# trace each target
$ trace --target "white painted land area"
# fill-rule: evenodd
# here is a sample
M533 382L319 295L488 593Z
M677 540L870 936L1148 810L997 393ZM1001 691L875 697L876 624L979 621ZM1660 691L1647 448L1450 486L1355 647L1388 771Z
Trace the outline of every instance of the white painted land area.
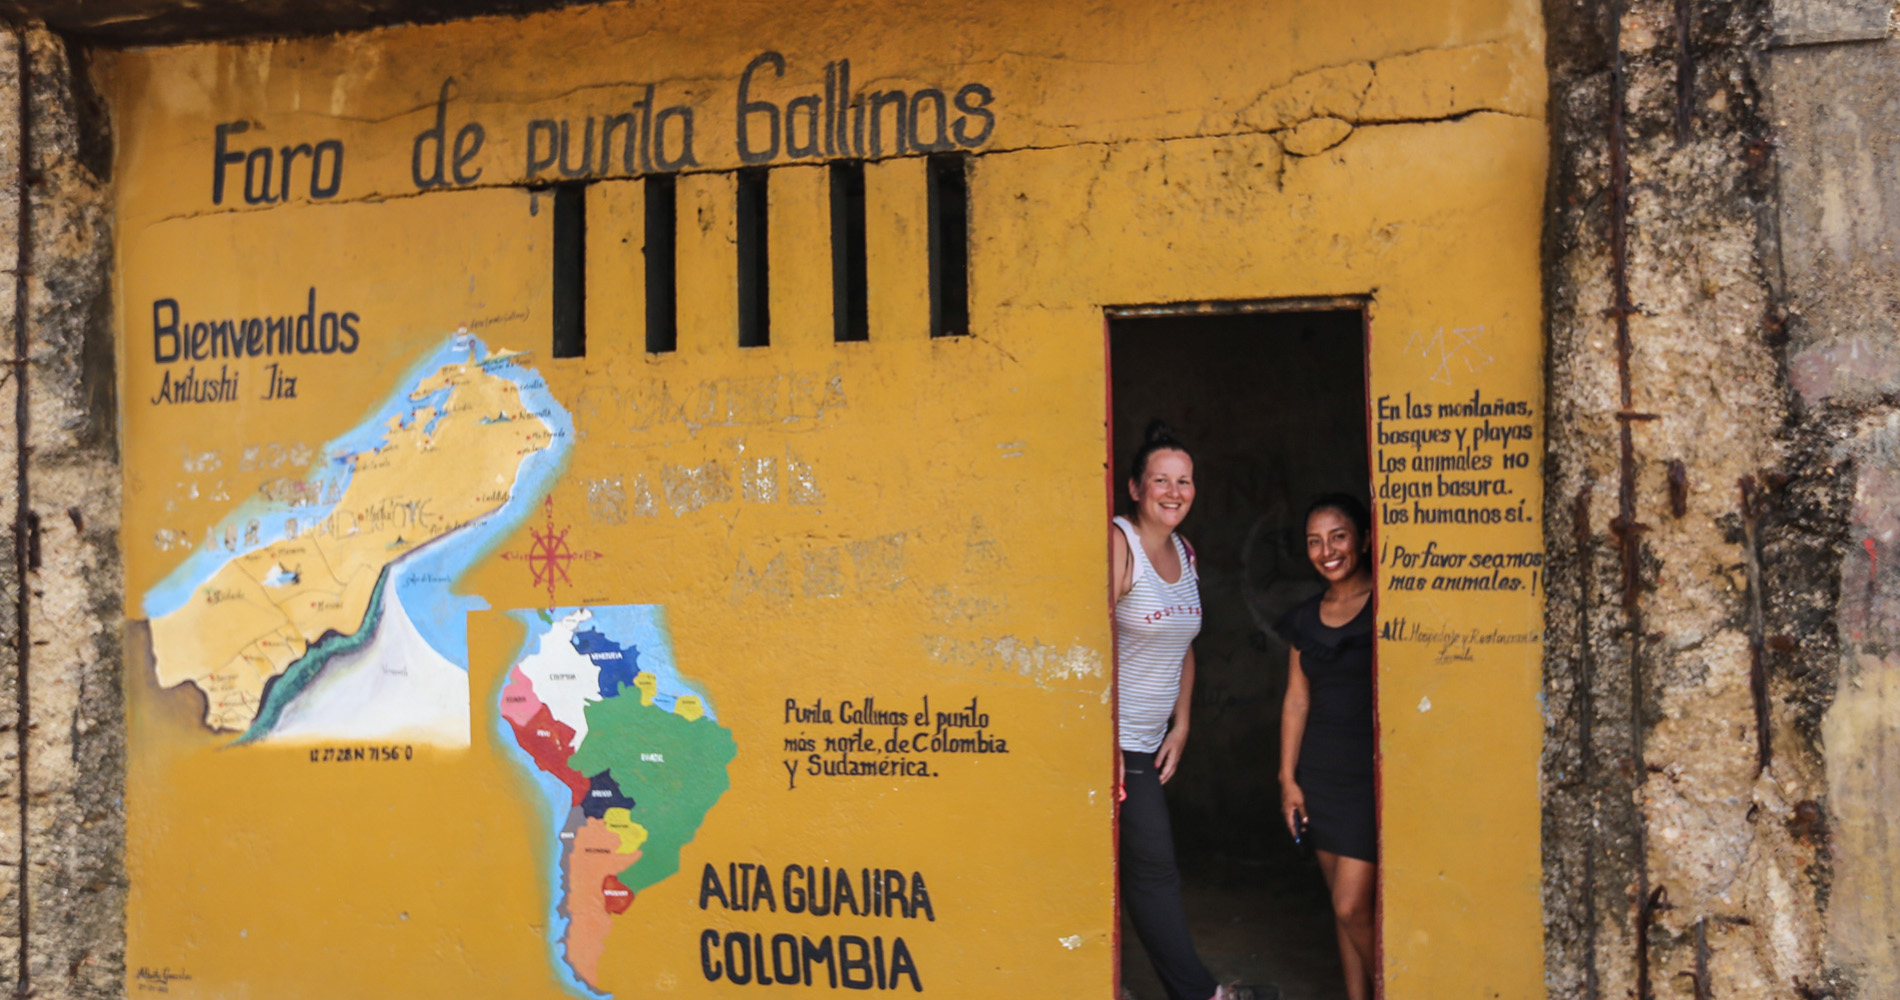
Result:
M391 740L465 749L471 742L470 692L467 672L438 653L417 630L400 600L399 588L390 585L385 591L383 612L368 643L356 651L336 658L288 705L267 739L274 741L353 740Z
M516 667L530 682L536 695L548 708L553 719L574 729L573 749L580 746L588 731L585 709L589 703L600 701L599 666L576 650L572 642L581 625L594 617L590 611L582 608L553 622L541 636L536 651L523 658Z

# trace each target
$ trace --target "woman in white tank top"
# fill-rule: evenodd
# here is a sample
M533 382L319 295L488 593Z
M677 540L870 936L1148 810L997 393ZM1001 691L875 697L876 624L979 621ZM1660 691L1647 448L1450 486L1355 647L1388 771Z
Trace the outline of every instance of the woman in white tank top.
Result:
M1111 546L1115 556L1115 623L1120 747L1124 750L1156 754L1163 784L1172 777L1187 736L1194 667L1192 643L1200 630L1202 613L1196 570L1190 549L1174 531L1193 504L1192 459L1183 451L1171 448L1147 456L1144 481L1130 484L1136 507L1133 518L1116 517Z
M1178 768L1188 733L1195 663L1191 644L1200 630L1202 611L1193 551L1174 531L1192 508L1195 492L1192 458L1161 421L1153 423L1132 461L1128 490L1135 507L1131 518L1116 517L1110 533L1118 705L1118 738L1123 797L1119 812L1123 904L1171 1000L1251 1000L1249 988L1218 985L1195 952L1183 910L1169 818L1161 787Z

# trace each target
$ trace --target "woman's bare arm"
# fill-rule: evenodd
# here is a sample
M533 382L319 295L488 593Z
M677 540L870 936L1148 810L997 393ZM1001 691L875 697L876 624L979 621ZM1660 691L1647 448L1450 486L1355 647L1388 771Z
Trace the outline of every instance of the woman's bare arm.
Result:
M1284 783L1293 782L1309 707L1309 687L1301 665L1299 649L1291 649L1289 659L1288 685L1283 703L1279 778Z
M1121 529L1111 524L1109 529L1111 553L1111 608L1132 589L1132 553L1125 534Z
M1160 782L1164 784L1170 780L1178 766L1189 731L1191 701L1197 662L1191 645L1184 656L1179 690L1169 729L1155 758Z
M1295 775L1308 711L1310 692L1301 664L1299 650L1290 649L1287 691L1283 703L1279 780L1281 785L1283 817L1296 840L1302 836L1296 814L1305 814L1303 791L1298 785Z

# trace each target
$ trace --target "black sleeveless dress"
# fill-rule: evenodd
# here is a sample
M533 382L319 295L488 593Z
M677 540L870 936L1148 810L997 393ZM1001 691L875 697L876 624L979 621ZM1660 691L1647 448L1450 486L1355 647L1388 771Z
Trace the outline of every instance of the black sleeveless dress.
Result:
M1371 597L1353 620L1338 628L1326 625L1318 614L1323 593L1292 609L1276 625L1276 632L1300 653L1301 665L1309 685L1309 707L1295 777L1304 794L1308 818L1307 839L1316 849L1376 863L1378 842L1374 772L1373 665L1374 618Z

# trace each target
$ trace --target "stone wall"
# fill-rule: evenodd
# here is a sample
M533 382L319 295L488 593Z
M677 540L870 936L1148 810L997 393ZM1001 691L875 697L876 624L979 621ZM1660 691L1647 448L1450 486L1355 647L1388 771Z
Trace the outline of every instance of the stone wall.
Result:
M52 33L25 31L26 72L19 66L20 33L0 41L0 168L4 189L0 239L8 249L6 280L0 282L1 406L7 414L0 440L0 513L14 529L1 541L0 591L6 600L0 661L0 882L6 892L0 920L0 974L23 995L82 997L123 995L123 717L119 677L122 575L118 556L119 487L109 286L112 252L108 198L110 143L104 108L86 81L82 55ZM26 315L15 316L23 286Z
M1769 45L1804 23L1764 3L1636 2L1625 5L1547 3L1554 149L1547 251L1551 398L1548 519L1553 566L1548 617L1545 867L1548 977L1552 996L1874 996L1839 949L1840 871L1863 864L1829 834L1842 814L1884 829L1863 804L1842 806L1840 762L1857 759L1867 740L1837 741L1840 729L1878 730L1871 708L1847 723L1829 709L1843 655L1833 622L1854 600L1848 514L1861 517L1869 482L1891 479L1841 444L1843 435L1881 436L1866 414L1814 404L1801 387L1802 293L1781 274L1787 248L1812 237L1776 203L1794 188L1775 151L1786 135L1768 94ZM1822 37L1839 26L1810 18Z
M1794 401L1823 461L1843 474L1833 517L1843 536L1823 564L1838 580L1837 600L1813 625L1836 640L1829 667L1839 670L1834 698L1810 719L1826 748L1826 820L1831 850L1826 960L1856 982L1863 998L1900 994L1900 859L1894 817L1900 816L1900 658L1900 595L1893 560L1900 552L1900 355L1895 346L1900 327L1900 254L1895 248L1900 208L1892 150L1900 137L1900 43L1890 38L1891 3L1864 0L1778 1L1775 10L1776 47L1769 53L1772 105L1779 145L1778 224L1789 314L1786 366Z

